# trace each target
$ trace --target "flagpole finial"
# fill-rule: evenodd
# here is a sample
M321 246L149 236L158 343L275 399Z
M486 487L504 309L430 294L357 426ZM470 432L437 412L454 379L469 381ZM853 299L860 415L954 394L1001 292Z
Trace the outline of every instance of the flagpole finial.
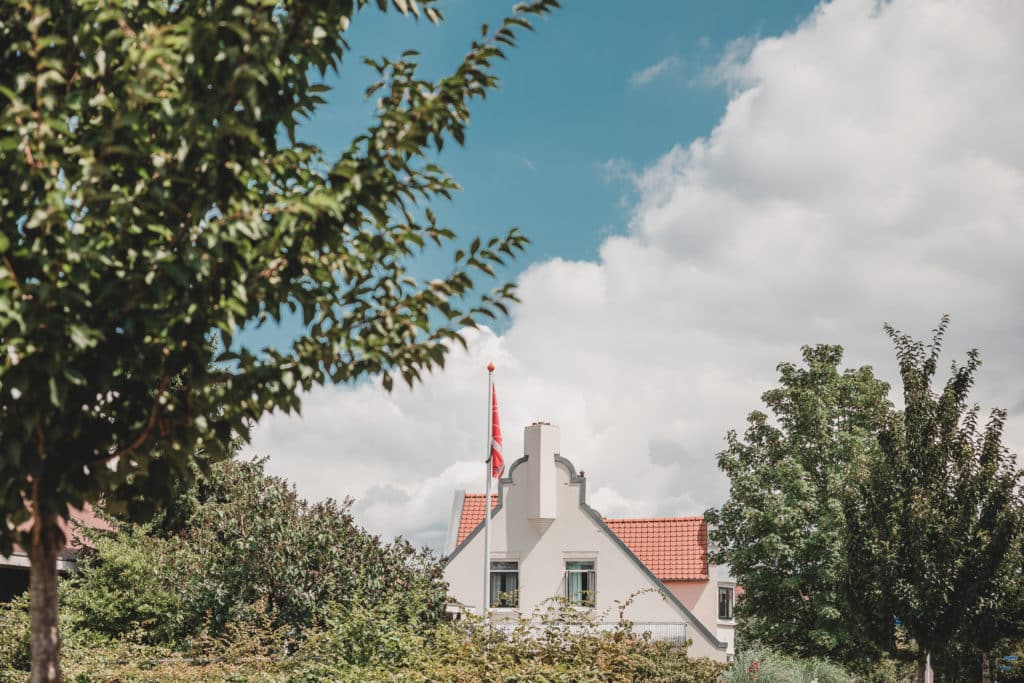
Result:
M495 365L492 363L494 362L489 362L487 366L487 368L489 372L493 372L495 368Z

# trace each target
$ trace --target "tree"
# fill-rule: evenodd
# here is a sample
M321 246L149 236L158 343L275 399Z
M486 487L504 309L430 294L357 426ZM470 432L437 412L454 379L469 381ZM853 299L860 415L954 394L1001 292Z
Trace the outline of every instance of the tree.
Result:
M418 79L415 54L369 61L379 75L375 121L335 160L299 137L296 124L323 103L323 74L340 66L352 14L368 0L168 0L141 3L124 0L0 0L0 344L4 357L0 377L0 553L20 541L31 555L33 681L60 679L55 560L63 540L57 521L69 507L95 501L142 519L151 514L175 478L187 477L196 452L211 460L226 457L231 440L270 410L298 411L301 393L316 385L380 375L386 389L397 375L410 384L443 362L460 329L503 310L516 295L508 283L483 296L474 280L523 249L526 240L518 231L456 251L450 275L421 284L408 275L409 260L428 243L446 244L455 234L437 223L429 202L450 197L457 184L429 159L448 139L463 143L471 101L498 85L490 67L530 17L557 7L557 0L538 0L522 7L470 50L451 75L436 82ZM298 317L303 327L287 348L256 348L238 331ZM400 12L441 19L431 0L391 0Z
M927 655L945 655L958 640L983 653L1001 634L969 627L980 619L998 627L1010 605L998 604L1003 591L1018 592L1017 582L1006 579L1019 575L1021 538L1024 518L1019 492L1021 472L1001 440L1006 411L994 408L983 426L979 421L979 406L967 403L981 359L977 350L969 351L964 365L952 364L950 377L939 393L931 389L949 317L943 317L928 347L886 324L885 328L895 346L903 384L904 410L892 416L879 438L880 450L845 496L847 572L847 592L852 616L859 617L867 635L879 646L893 651L900 646L892 622L901 621L900 632L916 644L918 679L923 681Z
M779 386L761 395L771 415L755 410L748 418L748 426L742 438L730 430L727 448L718 455L719 466L730 478L730 497L721 509L706 512L716 550L711 558L715 563L728 563L744 593L737 609L739 637L747 641L758 641L806 656L826 656L848 662L859 662L873 655L847 617L848 605L841 589L847 566L843 545L844 517L840 494L853 469L877 447L876 436L892 409L887 397L889 386L876 378L869 367L840 371L844 351L838 346L821 345L802 348L803 366L787 363L779 364Z
M146 643L180 646L200 632L219 637L229 624L260 622L285 629L297 639L309 628L323 627L328 618L346 620L353 609L388 610L397 622L417 629L434 624L442 617L447 592L440 565L429 551L418 551L402 538L388 543L358 527L350 511L351 501L307 503L284 480L264 474L264 461L231 460L215 464L210 472L178 497L192 502L182 506L189 511L179 528L167 533L159 524L121 524L117 534L96 538L96 550L86 553L80 570L64 592L62 612L72 625L114 638L140 637Z

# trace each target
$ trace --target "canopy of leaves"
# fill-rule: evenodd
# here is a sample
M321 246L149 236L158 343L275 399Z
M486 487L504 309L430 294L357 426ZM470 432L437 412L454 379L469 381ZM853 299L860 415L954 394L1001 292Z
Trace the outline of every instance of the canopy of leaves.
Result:
M1021 474L1014 456L1001 444L1006 412L996 408L982 425L978 406L969 404L969 396L980 362L977 350L968 352L966 364L952 363L950 377L940 392L932 388L948 318L944 317L928 346L886 325L886 329L895 344L903 384L905 409L892 417L879 437L880 451L845 497L848 586L852 616L859 617L867 634L881 647L897 650L901 633L917 644L920 651L943 655L958 647L986 653L998 639L1020 632L1021 535L1024 530L1024 512L1019 489ZM903 624L900 630L893 628L894 616Z
M711 561L728 564L744 592L737 608L739 637L746 643L757 641L807 656L827 656L847 661L861 661L875 654L848 618L846 600L842 590L846 571L846 557L843 544L845 524L840 495L853 471L877 450L876 437L891 412L887 384L875 378L870 368L840 370L843 352L839 346L803 347L803 365L779 364L779 386L761 395L771 415L756 411L750 414L744 436L729 432L727 448L719 454L719 466L730 478L730 497L721 509L706 512L712 542L717 545Z
M368 0L84 0L80 2L0 0L0 276L0 515L0 552L10 553L15 525L27 518L26 498L44 519L104 496L108 510L125 506L141 520L177 476L188 476L191 454L205 451L209 459L227 456L231 439L269 410L298 410L300 392L324 382L347 382L379 373L389 389L396 374L411 384L425 371L441 365L460 328L500 312L515 295L509 284L484 294L475 282L523 248L526 239L516 231L457 250L449 275L422 284L408 276L408 262L424 245L452 240L452 231L437 224L429 203L449 198L457 185L429 159L449 140L464 141L470 102L498 84L490 68L531 14L546 13L557 0L539 0L521 8L471 47L451 75L435 82L418 78L415 54L369 61L380 78L368 91L378 99L375 120L335 159L297 137L297 124L324 102L324 74L340 66L353 13ZM243 327L277 323L293 315L303 328L286 348L251 348L235 336ZM441 19L431 0L392 0L400 12Z

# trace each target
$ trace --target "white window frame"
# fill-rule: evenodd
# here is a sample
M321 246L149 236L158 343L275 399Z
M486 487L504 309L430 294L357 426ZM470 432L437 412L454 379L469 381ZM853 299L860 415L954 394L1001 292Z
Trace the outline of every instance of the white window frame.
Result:
M491 582L490 609L517 609L519 605L520 577L520 565L518 560L514 559L492 559L490 565L490 571L489 578ZM495 586L494 579L496 574L514 574L516 588L512 591L507 591L503 592L494 590ZM511 595L511 604L502 604L502 595L508 596ZM514 565L514 568L507 567L496 569L494 565Z
M735 585L729 584L718 584L718 608L717 606L718 621L723 622L733 622L735 619ZM724 591L728 591L729 599L729 616L722 616L722 596Z
M592 559L566 559L564 563L564 583L565 587L564 596L567 602L571 605L579 607L594 607L596 603L596 561ZM571 588L570 574L581 574L585 575L584 581L589 588L581 589L579 600L575 600ZM583 568L570 568L570 565L590 565L589 569ZM589 596L584 595L589 592Z

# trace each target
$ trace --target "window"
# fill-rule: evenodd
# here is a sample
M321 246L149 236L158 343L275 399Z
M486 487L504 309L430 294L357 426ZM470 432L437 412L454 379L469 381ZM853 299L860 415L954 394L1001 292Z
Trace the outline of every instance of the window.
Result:
M596 586L594 564L593 560L586 562L566 562L565 571L566 598L570 604L586 606L595 606Z
M490 607L518 607L518 593L519 583L518 562L512 561L492 561L490 575Z
M734 587L719 587L719 602L718 615L719 619L728 620L733 619L734 591Z

